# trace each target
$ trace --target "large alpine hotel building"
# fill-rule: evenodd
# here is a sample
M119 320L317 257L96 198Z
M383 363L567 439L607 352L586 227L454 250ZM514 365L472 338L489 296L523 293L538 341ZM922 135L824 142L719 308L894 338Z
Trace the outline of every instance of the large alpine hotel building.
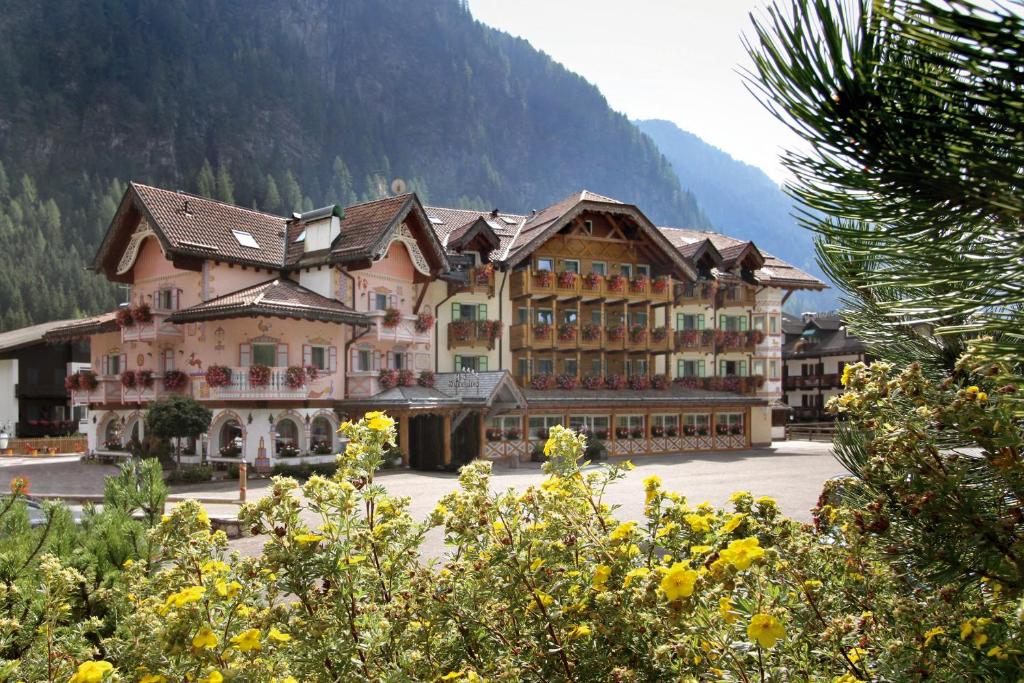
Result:
M211 431L188 450L196 458L245 460L258 466L333 458L341 416L385 409L399 421L399 445L407 463L423 469L455 465L477 458L525 460L554 423L585 429L614 455L736 449L767 444L786 417L781 398L782 304L794 289L822 289L823 283L745 242L712 233L654 226L638 207L585 191L527 215L426 207L411 193L346 207L333 206L287 218L134 183L129 186L92 265L99 275L130 286L128 307L52 330L49 339L90 338L92 370L68 377L75 405L87 406L88 447L95 452L145 438L146 405L171 393L190 394L213 410Z

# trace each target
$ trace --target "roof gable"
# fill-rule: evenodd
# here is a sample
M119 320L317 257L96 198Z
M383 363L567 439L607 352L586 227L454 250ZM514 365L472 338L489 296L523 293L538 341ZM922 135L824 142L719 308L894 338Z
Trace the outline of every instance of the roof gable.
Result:
M273 316L297 319L365 325L369 324L364 315L353 310L337 300L325 297L291 280L279 278L248 287L175 312L168 317L169 322L178 323L260 316Z
M500 240L491 224L487 219L481 217L456 229L449 234L445 245L450 250L463 250L473 246L485 256L500 246Z

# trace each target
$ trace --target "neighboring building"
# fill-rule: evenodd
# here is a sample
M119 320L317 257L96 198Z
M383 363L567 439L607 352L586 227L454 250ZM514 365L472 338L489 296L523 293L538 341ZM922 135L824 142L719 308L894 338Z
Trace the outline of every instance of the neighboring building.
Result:
M88 343L82 340L48 343L43 339L46 333L73 322L66 319L27 327L0 334L0 428L9 428L16 437L29 438L74 434L79 431L78 416L71 410L69 393L65 387L65 376L89 365Z
M168 392L189 392L215 411L209 436L198 446L214 456L238 450L262 467L292 454L336 449L339 416L382 408L398 418L400 448L414 466L429 468L484 457L525 458L555 422L585 429L605 440L612 454L739 448L771 442L772 412L781 396L781 306L792 289L823 289L818 280L742 242L712 233L655 227L637 207L585 191L530 215L424 207L413 193L346 207L330 207L285 218L132 183L95 258L95 271L131 288L131 310L118 312L122 327L111 329L106 322L83 322L50 333L55 338L90 336L97 379L75 393L75 401L91 410L90 449L143 436L146 404Z
M801 318L784 313L783 324L785 343L783 348L785 401L791 406L793 421L818 421L832 419L824 408L830 398L842 393L841 378L845 365L869 361L864 344L849 333L838 313L805 313Z

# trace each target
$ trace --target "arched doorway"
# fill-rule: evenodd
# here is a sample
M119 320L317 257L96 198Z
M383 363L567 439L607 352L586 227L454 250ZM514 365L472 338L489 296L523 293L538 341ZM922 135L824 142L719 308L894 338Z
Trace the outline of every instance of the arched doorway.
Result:
M109 449L113 448L120 449L123 445L122 438L122 426L116 415L112 415L106 422L102 433L103 435L101 447L105 449Z
M297 455L301 452L300 433L299 427L295 420L289 417L279 419L275 427L275 455L282 457L291 457Z
M227 417L214 432L215 438L211 451L212 455L223 457L238 457L243 453L244 445L244 433L240 423L235 417Z
M312 421L310 429L310 440L309 449L311 453L320 455L331 454L336 451L335 438L336 429L330 419L324 415L318 415Z

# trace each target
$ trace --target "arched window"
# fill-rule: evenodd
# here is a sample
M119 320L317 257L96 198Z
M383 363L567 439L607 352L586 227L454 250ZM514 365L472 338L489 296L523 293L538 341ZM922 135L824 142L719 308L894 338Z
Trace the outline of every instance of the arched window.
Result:
M218 442L219 454L224 457L235 457L241 454L242 448L242 428L236 419L229 419L221 425L218 434Z
M276 453L282 455L286 454L293 455L297 454L299 447L299 429L297 424L291 418L284 418L277 423L275 431L276 433L275 445Z
M104 447L121 446L121 425L116 417L112 417L107 423L104 430Z
M329 454L333 452L334 446L334 429L329 419L322 415L314 418L311 425L310 442L310 451L318 455Z

